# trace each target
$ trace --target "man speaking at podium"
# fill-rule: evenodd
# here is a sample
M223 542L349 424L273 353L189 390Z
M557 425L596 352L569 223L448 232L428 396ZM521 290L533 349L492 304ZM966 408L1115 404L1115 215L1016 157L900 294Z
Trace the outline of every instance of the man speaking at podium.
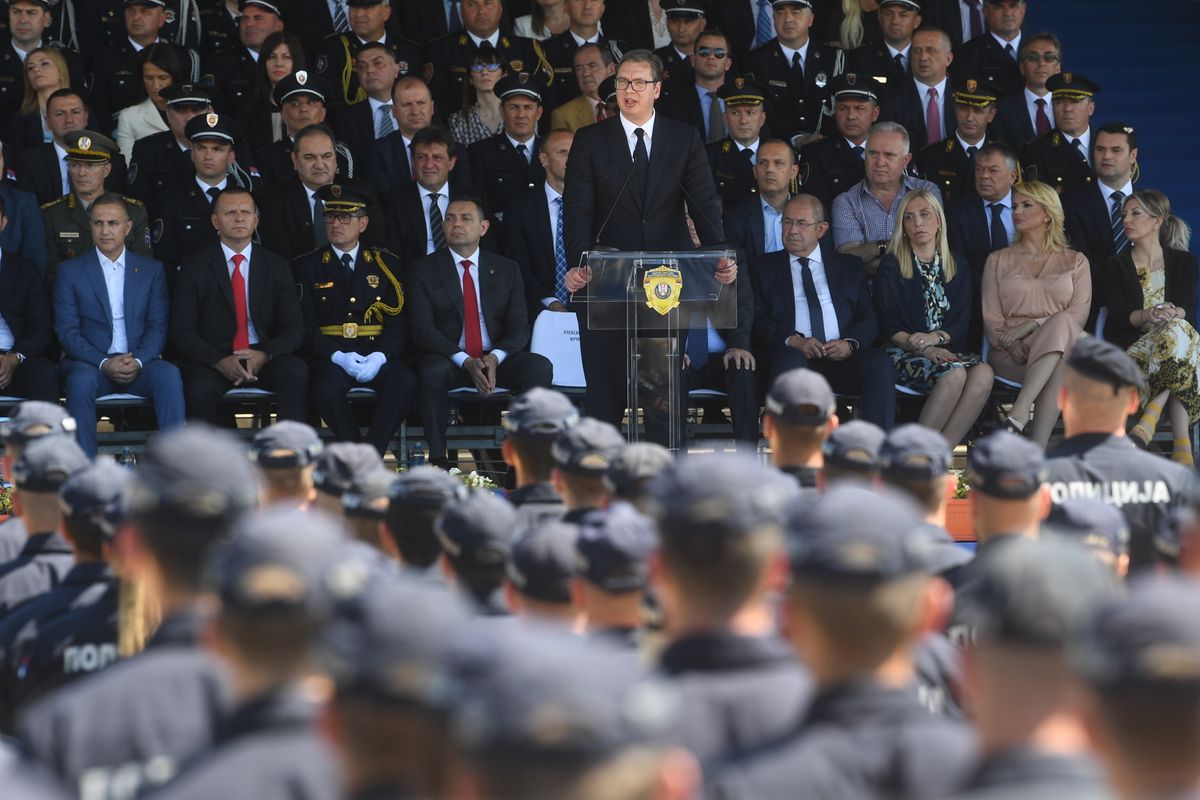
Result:
M567 163L564 197L564 242L569 264L581 264L583 252L597 248L627 251L652 250L690 250L694 247L687 223L688 210L702 246L718 246L725 241L715 187L700 136L693 126L655 114L654 103L661 94L663 66L658 56L646 49L627 52L618 69L616 80L619 115L578 130ZM587 414L619 427L626 405L625 345L622 331L588 331L586 310L578 306L583 364L588 391ZM578 266L567 271L563 285L573 294L581 290L591 277L586 267ZM733 283L737 275L737 264L723 259L714 276L723 284Z

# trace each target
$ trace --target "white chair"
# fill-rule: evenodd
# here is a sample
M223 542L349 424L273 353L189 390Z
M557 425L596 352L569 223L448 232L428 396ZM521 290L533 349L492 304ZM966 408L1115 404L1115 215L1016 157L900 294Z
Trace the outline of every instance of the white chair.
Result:
M1010 380L1002 377L998 375L994 375L994 381L1012 389L1019 390L1023 387L1023 383ZM985 334L983 341L981 358L984 363L987 362L990 349L990 344Z
M581 356L579 323L577 315L571 312L555 312L547 310L541 312L534 322L531 340L531 351L547 358L553 366L553 387L563 389L585 389L586 385Z

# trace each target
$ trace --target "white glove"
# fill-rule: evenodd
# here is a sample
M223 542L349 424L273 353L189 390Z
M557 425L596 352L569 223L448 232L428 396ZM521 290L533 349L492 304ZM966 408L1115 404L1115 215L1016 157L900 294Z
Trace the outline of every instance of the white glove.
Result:
M358 382L363 383L367 383L373 380L377 375L386 362L386 356L380 352L373 352L364 358L358 368L357 374L355 376Z
M364 362L364 357L356 353L350 353L342 351L337 351L331 357L331 361L350 376L357 378L357 374L361 366Z

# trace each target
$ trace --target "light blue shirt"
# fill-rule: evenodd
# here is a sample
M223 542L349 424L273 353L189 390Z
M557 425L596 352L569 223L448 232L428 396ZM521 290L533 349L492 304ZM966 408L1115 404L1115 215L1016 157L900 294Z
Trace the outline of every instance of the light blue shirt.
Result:
M760 202L762 210L764 227L764 237L763 241L764 253L778 251L783 249L782 238L782 214L760 197Z
M698 95L701 107L701 116L704 121L705 129L705 140L711 139L712 134L710 126L710 121L711 105L714 98L709 98L709 92L711 91L715 94L716 90L711 90L705 88L695 83L695 89ZM721 113L725 112L725 101L719 97L715 100L720 104Z
M1009 243L1013 242L1015 235L1015 228L1012 217L1012 191L1008 196L998 201L1002 207L1000 214L1003 226L1004 226ZM986 219L990 230L991 220L991 215L990 202L986 200L982 200Z
M129 351L125 321L124 302L125 258L127 252L124 248L116 260L109 260L97 247L96 252L103 274L110 306L113 324L112 341L109 349L110 353L123 354Z

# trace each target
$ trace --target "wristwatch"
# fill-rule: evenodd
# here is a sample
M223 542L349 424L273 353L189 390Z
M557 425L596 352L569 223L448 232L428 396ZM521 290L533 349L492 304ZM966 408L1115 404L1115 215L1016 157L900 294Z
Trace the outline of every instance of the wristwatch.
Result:
M884 242L880 242L878 245L878 256L882 257L886 254L888 245Z

